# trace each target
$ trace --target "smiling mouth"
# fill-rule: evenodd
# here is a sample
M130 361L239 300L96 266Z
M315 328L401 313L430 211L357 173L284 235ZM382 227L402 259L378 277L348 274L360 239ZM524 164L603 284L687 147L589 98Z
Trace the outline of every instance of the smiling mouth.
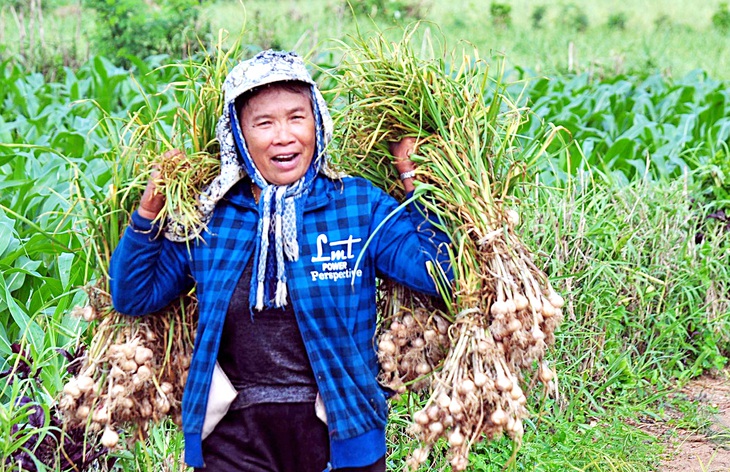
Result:
M285 154L276 156L271 159L275 161L283 163L289 162L295 159L298 155L298 153L293 153L291 154Z

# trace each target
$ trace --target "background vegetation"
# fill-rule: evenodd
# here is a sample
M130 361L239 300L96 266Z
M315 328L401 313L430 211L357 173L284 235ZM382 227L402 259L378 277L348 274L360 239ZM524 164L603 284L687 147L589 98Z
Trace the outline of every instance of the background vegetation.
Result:
M137 197L114 192L137 177L139 163L118 160L125 138L121 118L155 110L160 121L171 120L173 93L167 84L180 79L179 69L156 67L196 56L220 27L243 32L244 55L265 47L294 49L310 58L321 81L326 84L341 52L340 43L359 28L364 37L379 29L398 38L402 24L418 19L428 20L432 37L451 47L469 40L496 66L496 56L506 56L510 95L530 110L520 131L527 142L546 123L565 128L544 158L535 164L522 196L523 234L570 303L553 357L560 374L559 397L532 392L531 404L547 408L527 425L524 444L510 470L655 470L663 445L631 425L648 418L703 430L703 413L672 391L686 379L725 367L730 350L730 170L730 109L728 40L730 16L726 2L643 1L639 2L503 1L366 0L349 5L339 0L246 1L126 0L109 4L100 0L4 0L0 5L0 273L0 370L7 381L0 391L0 470L66 470L87 468L99 454L102 468L129 470L181 470L182 439L173 425L161 425L129 452L109 454L84 442L83 431L62 432L53 406L73 358L87 341L87 323L69 314L73 306L83 305L95 256L86 239L110 226L109 199ZM398 471L412 446L401 428L418 399L404 398L394 405L388 464ZM513 451L505 439L479 446L472 458L472 470L500 471ZM429 469L441 470L445 465L436 461Z

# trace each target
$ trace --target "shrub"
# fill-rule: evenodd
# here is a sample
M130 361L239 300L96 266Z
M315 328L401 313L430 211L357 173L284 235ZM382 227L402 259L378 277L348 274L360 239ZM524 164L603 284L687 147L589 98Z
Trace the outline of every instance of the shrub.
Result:
M620 13L611 14L608 19L608 27L613 30L620 30L622 31L626 29L627 15L623 12L618 12Z
M579 6L573 3L568 3L562 7L562 10L559 21L560 25L583 33L588 28L589 24L588 14Z
M113 58L123 65L128 65L127 57L134 56L142 58L157 54L167 54L184 57L198 50L198 43L194 32L200 28L199 19L199 0L157 0L157 4L150 0L121 0L113 2L105 0L83 0L85 6L93 9L98 13L97 30L93 49L95 53Z
M721 2L712 17L712 22L715 28L724 33L730 32L730 11L728 8L728 2Z
M511 6L505 3L492 3L490 6L490 12L494 26L499 27L507 27L511 25Z
M668 30L672 28L672 20L670 16L664 13L657 16L654 21L654 26L657 31Z
M346 0L347 4L352 6L355 11L369 16L373 18L378 18L397 21L419 20L423 18L428 4L426 0L365 0L354 2Z
M543 21L545 18L547 11L547 7L544 5L540 5L535 7L531 15L531 19L532 27L536 29L541 29L543 25Z

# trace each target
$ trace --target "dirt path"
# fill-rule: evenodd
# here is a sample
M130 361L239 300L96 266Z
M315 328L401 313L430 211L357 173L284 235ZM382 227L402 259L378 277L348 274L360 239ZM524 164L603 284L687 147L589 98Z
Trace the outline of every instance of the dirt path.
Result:
M667 456L658 470L662 472L730 472L730 369L722 373L715 376L704 376L689 383L682 391L688 400L699 404L704 409L711 411L708 427L698 431L692 431L674 428L666 424L655 423L648 428L650 432L665 441L667 445Z

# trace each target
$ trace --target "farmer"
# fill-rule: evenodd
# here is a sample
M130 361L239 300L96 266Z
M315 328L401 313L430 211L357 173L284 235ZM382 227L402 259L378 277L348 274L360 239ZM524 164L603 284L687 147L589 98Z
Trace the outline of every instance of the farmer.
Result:
M428 260L447 266L447 239L412 205L396 212L399 203L363 179L337 176L329 169L326 148L333 129L327 106L301 59L293 53L266 51L234 67L224 83L224 111L216 130L221 149L221 172L202 195L200 207L207 223L200 242L175 242L174 233L162 238L152 221L164 205L164 197L156 192L152 178L111 261L110 274L114 308L123 313L137 315L158 311L195 284L199 307L198 330L183 399L183 425L186 463L206 471L385 471L387 395L375 379L379 369L373 342L376 324L376 276L382 275L421 292L437 295L436 287L425 266ZM220 395L210 387L217 361L238 393L221 422L204 438L206 411ZM407 192L413 191L412 138L391 144L396 166Z

